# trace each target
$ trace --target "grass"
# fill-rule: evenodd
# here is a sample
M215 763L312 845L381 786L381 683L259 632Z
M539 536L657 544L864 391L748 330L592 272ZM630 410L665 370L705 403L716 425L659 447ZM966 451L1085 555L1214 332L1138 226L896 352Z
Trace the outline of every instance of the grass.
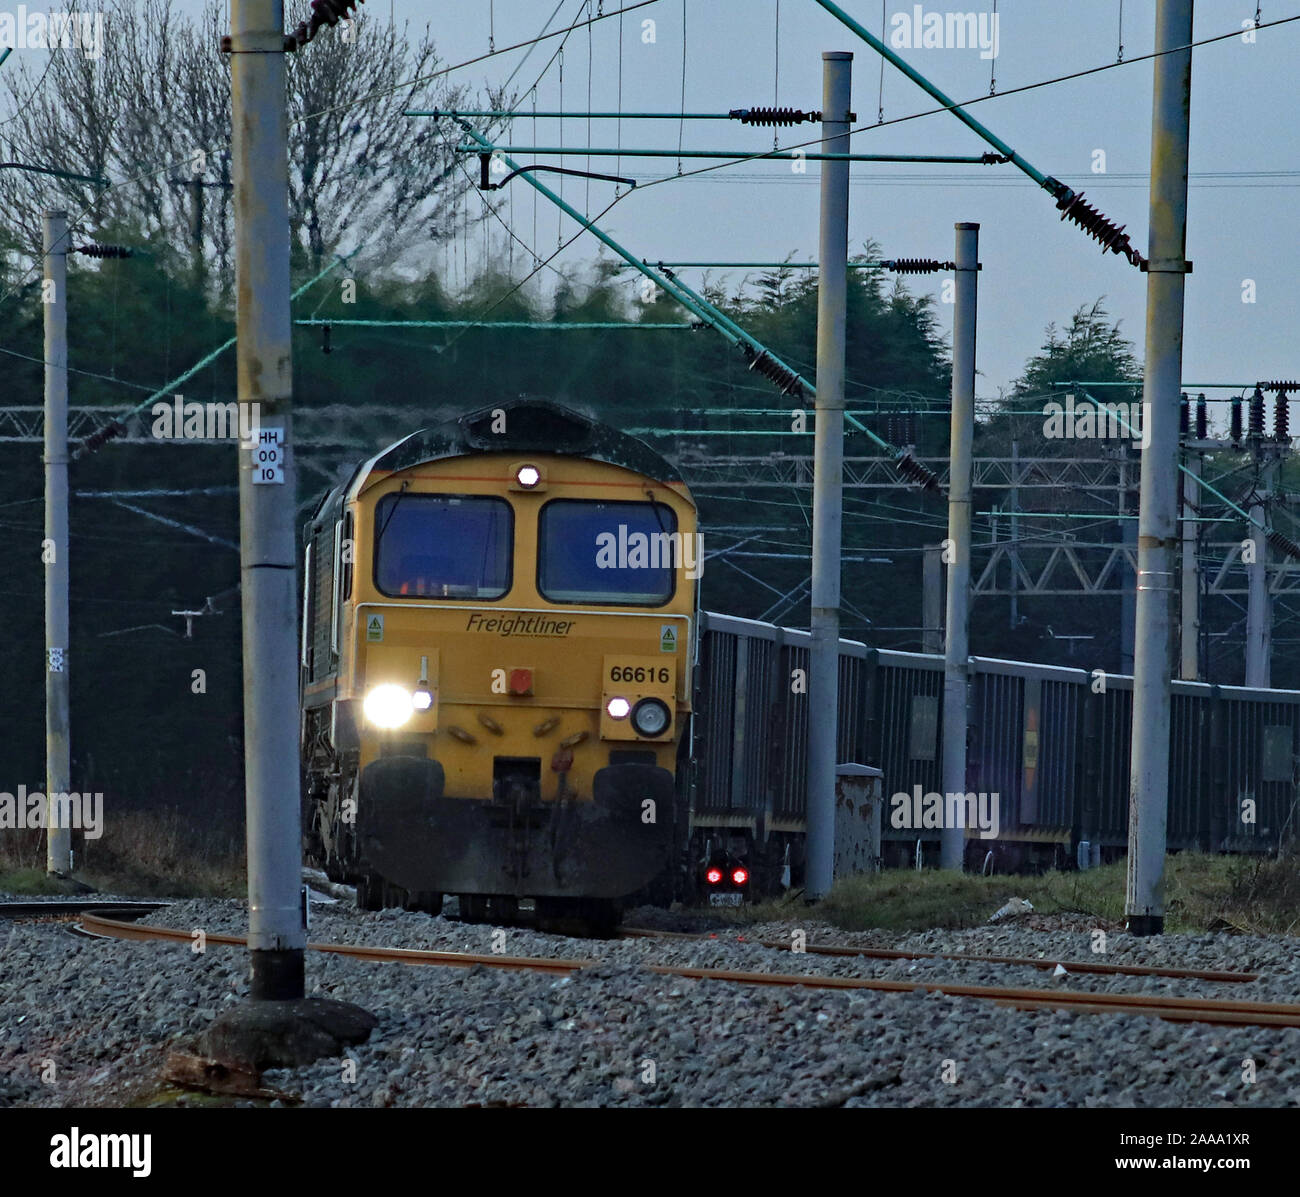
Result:
M1050 872L1039 875L974 876L935 871L893 870L838 882L827 899L816 907L816 917L845 930L880 929L898 931L985 926L992 914L1013 896L1030 901L1037 915L1081 914L1107 930L1123 926L1126 864L1120 862L1084 872ZM1170 857L1166 872L1167 931L1189 933L1230 930L1251 933L1300 934L1300 856L1292 854L1270 859L1181 854ZM807 917L808 909L798 894L752 906L739 915L747 922Z
M105 820L104 834L100 839L84 841L76 846L77 880L101 891L147 897L238 897L246 893L243 846L236 837L197 829L192 818L173 808L159 811L122 813ZM55 894L76 892L75 884L46 876L44 869L44 834L38 830L5 833L0 838L0 892L19 894Z
M984 877L936 871L895 870L843 880L815 910L816 917L846 930L880 929L898 931L982 926L1012 896L1029 900L1038 916L1079 914L1110 930L1123 926L1126 866L1122 862L1087 871ZM77 880L102 891L143 896L192 897L243 897L246 892L243 845L236 836L198 829L190 816L176 809L122 813L107 821L103 838L85 842L78 851ZM1185 933L1227 930L1300 935L1300 854L1294 852L1274 858L1185 855L1170 856L1166 873L1167 930ZM77 884L44 874L44 837L40 831L8 831L0 837L0 892L25 895L76 893ZM809 909L798 893L733 912L711 911L726 919L746 923L808 917Z

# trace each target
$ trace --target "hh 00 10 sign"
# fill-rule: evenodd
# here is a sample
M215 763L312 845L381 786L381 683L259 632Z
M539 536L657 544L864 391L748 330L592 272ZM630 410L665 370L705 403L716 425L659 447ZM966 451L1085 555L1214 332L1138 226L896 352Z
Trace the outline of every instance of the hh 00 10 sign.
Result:
M286 450L283 427L262 425L258 430L251 448L252 464L252 481L256 484L283 484L285 480L284 463Z

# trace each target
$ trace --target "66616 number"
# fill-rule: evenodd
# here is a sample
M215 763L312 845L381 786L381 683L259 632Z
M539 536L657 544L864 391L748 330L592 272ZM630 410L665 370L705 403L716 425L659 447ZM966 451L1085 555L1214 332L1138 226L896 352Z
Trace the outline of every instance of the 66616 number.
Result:
M657 682L661 684L668 684L671 679L670 669L666 667L622 666L612 666L610 672L610 680L614 682L631 683L638 683Z

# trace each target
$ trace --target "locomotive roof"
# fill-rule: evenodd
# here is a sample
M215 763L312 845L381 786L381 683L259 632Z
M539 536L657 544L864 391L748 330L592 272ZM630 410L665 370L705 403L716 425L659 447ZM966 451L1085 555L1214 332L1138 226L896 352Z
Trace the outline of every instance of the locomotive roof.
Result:
M662 482L676 479L677 469L648 445L574 409L553 402L526 398L501 402L414 433L384 451L370 463L370 470L394 472L439 459L483 452L554 453L588 458L618 465ZM498 433L492 429L499 412L505 415L505 430Z
M324 495L313 513L313 524L337 507L348 494L355 495L374 471L391 473L439 460L485 452L552 453L586 458L620 466L660 482L678 481L680 471L649 445L575 409L551 401L520 397L437 423L403 438L358 467L347 483ZM505 415L505 431L494 432L492 427L501 412Z

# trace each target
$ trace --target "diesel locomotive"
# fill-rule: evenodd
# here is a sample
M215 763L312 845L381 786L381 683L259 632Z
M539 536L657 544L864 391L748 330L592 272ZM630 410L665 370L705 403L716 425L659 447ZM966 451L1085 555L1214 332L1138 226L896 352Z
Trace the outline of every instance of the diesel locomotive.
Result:
M441 423L400 440L364 463L319 501L305 529L301 662L301 732L305 848L333 879L356 884L364 908L398 905L437 912L445 895L458 895L462 917L510 919L525 899L539 914L612 926L623 898L667 882L685 836L682 780L687 759L701 561L694 501L667 461L644 444L567 407L523 398Z

